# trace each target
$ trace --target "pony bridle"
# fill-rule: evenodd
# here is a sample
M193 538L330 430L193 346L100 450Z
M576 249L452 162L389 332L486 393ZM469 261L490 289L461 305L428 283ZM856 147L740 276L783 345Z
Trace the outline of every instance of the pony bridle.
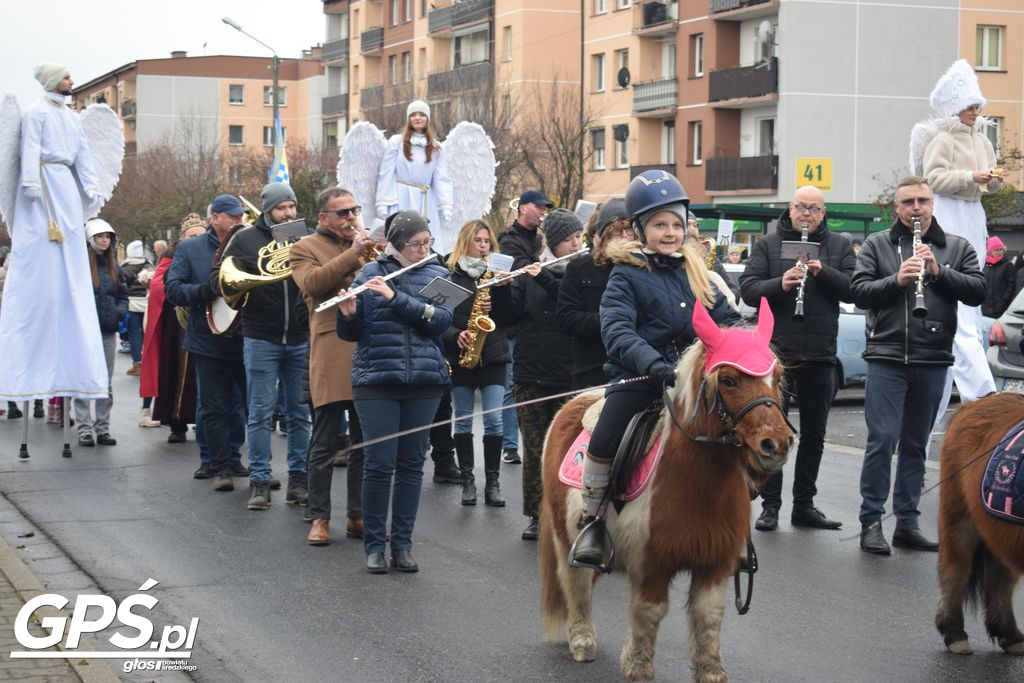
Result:
M799 432L789 420L778 401L768 396L760 396L749 401L733 414L726 407L716 382L713 401L708 401L706 376L699 386L700 401L695 401L690 421L696 418L699 402L706 406L706 414L715 413L725 428L724 432L718 436L696 435L689 433L678 418L674 403L668 393L667 387L663 388L664 399L667 411L675 427L685 436L693 442L712 443L744 448L745 444L737 437L737 427L741 420L755 408L761 405L774 406L778 409L788 427L795 435Z

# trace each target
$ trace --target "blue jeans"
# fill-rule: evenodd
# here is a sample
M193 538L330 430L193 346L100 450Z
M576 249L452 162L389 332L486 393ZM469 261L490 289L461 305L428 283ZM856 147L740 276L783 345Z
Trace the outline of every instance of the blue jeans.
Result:
M282 344L245 337L243 344L243 356L246 372L248 413L247 430L250 479L255 484L266 484L270 476L271 445L270 441L274 408L277 401L277 383L279 379L284 393L284 404L281 411L287 419L287 460L289 473L306 473L306 454L310 433L309 412L302 396L302 376L308 362L308 343L294 344Z
M945 384L948 368L944 366L907 366L896 363L868 361L865 394L865 418L868 430L866 447L860 482L862 501L859 518L863 526L869 525L881 519L888 496L891 478L891 459L898 446L896 481L893 487L893 507L897 521L896 528L918 529L918 505L924 480L927 446Z
M198 376L201 378L197 388L202 391L204 408L202 420L208 452L210 469L214 475L231 475L231 465L233 455L230 425L234 415L242 403L245 381L245 368L238 358L223 358L194 354Z
M424 429L401 437L366 446L364 452L362 495L362 507L364 523L364 548L366 553L384 552L389 504L391 509L391 550L410 550L412 545L411 539L419 504L424 463L429 440L429 430ZM356 399L355 406L361 423L364 442L409 429L430 424L439 406L440 397L407 399Z
M128 315L128 339L131 356L133 363L141 363L143 340L144 326L144 313L138 312L130 312Z
M502 412L503 449L507 450L511 449L518 450L519 444L519 426L517 409L512 407L516 402L513 390L513 364L508 362L504 395L502 405L506 407ZM509 337L508 341L510 357L514 352L515 339Z
M454 434L472 433L472 418L459 419L460 416L472 415L474 408L475 394L478 388L471 386L459 386L453 385L451 389L455 419ZM479 388L483 411L501 408L506 388L502 385L489 385ZM482 415L485 436L501 436L503 432L502 423L503 411L497 410Z
M238 400L234 405L234 409L229 416L229 444L231 451L231 461L241 463L240 449L245 442L246 430L245 405L239 391ZM210 461L206 436L202 418L202 406L198 367L196 371L195 432L196 442L198 446L200 455L200 463L209 465Z

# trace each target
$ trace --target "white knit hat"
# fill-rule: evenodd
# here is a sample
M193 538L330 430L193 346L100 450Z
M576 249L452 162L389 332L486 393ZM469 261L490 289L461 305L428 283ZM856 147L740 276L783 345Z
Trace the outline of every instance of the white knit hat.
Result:
M420 99L412 102L408 105L406 115L407 119L414 113L418 112L424 114L429 121L430 117L430 109L428 104Z
M46 62L36 66L34 70L34 77L43 87L45 91L54 91L62 79L69 74L68 68L64 64Z
M943 116L953 116L973 105L984 107L986 101L981 92L977 75L967 60L961 59L953 63L938 81L930 96L930 104L936 112Z

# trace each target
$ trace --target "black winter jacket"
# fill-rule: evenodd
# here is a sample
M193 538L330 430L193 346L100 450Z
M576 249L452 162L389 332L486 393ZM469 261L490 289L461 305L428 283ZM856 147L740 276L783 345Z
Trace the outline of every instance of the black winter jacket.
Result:
M115 265L118 275L118 282L113 281L108 270L106 254L96 254L96 263L99 285L94 288L94 298L101 332L106 335L118 332L120 320L128 313L128 292L121 269Z
M241 312L242 322L242 336L282 344L299 344L309 340L308 312L301 292L291 277L281 282L258 286L250 291L247 303ZM244 270L254 274L266 274L265 269L269 257L259 255L260 249L275 241L263 215L251 225L241 229L233 235L223 253L222 259L231 256L239 260Z
M603 366L608 359L601 336L600 305L612 268L610 263L601 268L595 265L591 254L586 254L568 263L559 291L556 315L558 330L572 339L572 375L579 375Z
M496 329L486 335L481 354L481 362L478 367L470 369L461 367L457 361L463 350L456 345L459 334L466 329L476 296L472 296L455 308L452 323L443 335L445 355L452 369L452 385L480 387L506 384L507 364L512 360L505 330L517 320L513 309L510 285L488 287L491 299L491 311L485 314L494 321ZM476 293L476 282L457 265L451 276L453 283Z
M807 240L819 244L819 259L823 266L817 276L807 275L804 291L804 322L793 321L798 288L783 292L782 275L794 265L794 261L781 259L782 241L800 241L801 232L795 229L787 211L780 219L775 233L765 236L754 245L746 268L740 278L741 296L747 305L758 308L762 296L767 299L775 319L772 340L783 362L835 362L838 328L839 302L852 302L850 283L856 263L856 257L848 240L830 231L825 219Z
M997 319L1006 311L1016 292L1016 275L1013 264L1005 257L995 264L985 264L983 270L986 283L986 296L982 306L982 315Z
M513 264L512 269L516 270L538 261L542 250L542 236L540 230L529 230L514 221L498 238L500 253L513 257ZM535 279L546 289L550 289L555 282L555 278L547 270L543 270ZM515 337L518 331L518 326L514 326L507 331L507 335L510 339Z
M912 255L912 231L897 220L889 230L870 235L863 244L852 280L851 287L856 305L866 310L866 348L863 356L866 360L895 362L910 365L920 364L949 366L953 364L952 345L957 326L957 302L972 306L981 305L985 295L985 281L974 250L968 241L958 236L946 234L933 217L930 227L921 238L929 246L942 270L936 279L925 275L923 291L927 315L923 318L912 317L915 302L916 280L901 288L897 283L896 276L902 262Z
M542 274L549 277L524 275L512 281L512 294L513 306L520 323L513 354L513 381L518 384L529 384L564 387L569 387L571 380L572 356L570 339L559 331L556 319L556 311L559 285L564 275L547 268Z

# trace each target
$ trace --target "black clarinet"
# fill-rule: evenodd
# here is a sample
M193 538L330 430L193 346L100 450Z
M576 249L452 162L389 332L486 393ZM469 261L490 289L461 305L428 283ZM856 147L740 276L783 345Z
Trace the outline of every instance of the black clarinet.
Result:
M803 260L798 260L796 265L803 271L798 289L794 313L792 317L795 322L804 322L805 318L804 311L804 295L808 269L807 265ZM801 243L807 243L809 238L809 231L807 222L802 224Z
M921 267L916 281L915 304L912 313L913 317L918 318L923 318L927 316L927 309L924 302L924 289L925 264L922 258ZM913 251L915 255L922 242L921 237L921 221L919 216L913 216Z

